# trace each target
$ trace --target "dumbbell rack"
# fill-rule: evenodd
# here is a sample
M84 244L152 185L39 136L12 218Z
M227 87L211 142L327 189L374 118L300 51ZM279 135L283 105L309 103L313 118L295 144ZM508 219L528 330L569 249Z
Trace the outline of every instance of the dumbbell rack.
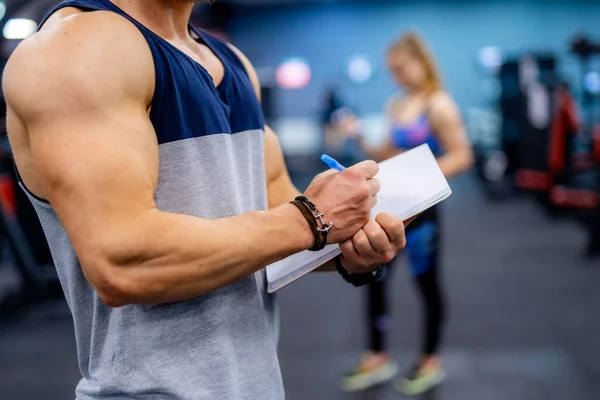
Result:
M600 256L600 202L599 200L591 216L589 223L589 236L587 248L587 255L591 257L596 257ZM593 137L594 145L594 152L596 165L597 179L597 189L598 196L600 199L600 125L595 130Z

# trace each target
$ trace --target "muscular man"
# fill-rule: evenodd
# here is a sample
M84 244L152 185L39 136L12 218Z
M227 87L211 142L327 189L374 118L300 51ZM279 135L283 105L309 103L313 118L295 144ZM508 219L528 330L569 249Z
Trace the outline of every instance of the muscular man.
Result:
M77 0L63 2L43 21L41 31L21 44L11 57L4 74L4 91L8 106L8 129L18 171L43 224L74 321L82 379L77 388L77 399L141 399L280 400L284 394L276 351L278 337L273 299L266 291L265 266L314 245L315 238L302 212L289 202L299 194L290 181L275 134L265 125L257 96L259 87L253 67L237 49L187 25L194 1L172 0ZM328 236L329 243L340 243L343 253L340 264L353 275L364 274L391 260L405 245L403 222L387 213L368 220L379 188L376 163L365 162L340 173L329 172L316 178L305 193L334 225Z

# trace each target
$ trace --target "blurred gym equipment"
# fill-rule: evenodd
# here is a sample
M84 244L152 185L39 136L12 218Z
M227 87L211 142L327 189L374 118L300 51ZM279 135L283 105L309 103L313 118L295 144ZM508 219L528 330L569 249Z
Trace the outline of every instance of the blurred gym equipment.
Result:
M477 172L485 192L493 198L502 198L518 193L530 193L550 215L573 217L582 222L590 234L586 251L589 256L600 255L600 72L592 69L592 58L600 55L600 43L596 43L585 36L579 34L570 43L570 52L576 56L581 68L581 81L570 84L560 78L556 68L557 62L556 56L551 54L529 54L516 58L504 60L496 75L501 89L497 107L501 116L501 121L496 144L483 146L475 144ZM573 87L580 89L581 98L578 102L573 93Z
M497 70L496 78L500 87L500 92L497 103L491 106L497 109L501 117L497 136L494 143L483 144L475 139L474 143L477 171L486 193L493 198L503 198L514 194L515 190L521 187L521 176L525 175L527 183L541 171L545 171L548 167L547 152L551 119L552 90L556 83L556 60L553 54L528 54L504 60Z
M587 221L589 236L587 251L588 256L600 256L600 250L600 81L600 73L592 70L591 58L600 56L600 42L595 42L584 35L578 35L571 41L571 51L579 58L583 77L582 82L583 91L582 100L582 105L584 116L584 137L587 141L587 150L591 166L590 188L586 195L594 200L589 202L592 210Z

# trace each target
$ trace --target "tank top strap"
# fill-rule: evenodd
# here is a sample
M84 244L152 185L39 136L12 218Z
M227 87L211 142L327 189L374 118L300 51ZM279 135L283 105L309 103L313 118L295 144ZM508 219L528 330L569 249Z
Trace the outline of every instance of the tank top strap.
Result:
M136 20L120 8L108 0L66 0L53 7L44 17L38 27L39 30L52 15L61 9L68 7L78 8L84 11L110 11L122 16L131 22L147 37L149 33L149 30Z
M207 45L224 64L237 67L235 69L240 69L247 73L246 67L238 56L228 43L190 24L189 29L199 37L200 41Z

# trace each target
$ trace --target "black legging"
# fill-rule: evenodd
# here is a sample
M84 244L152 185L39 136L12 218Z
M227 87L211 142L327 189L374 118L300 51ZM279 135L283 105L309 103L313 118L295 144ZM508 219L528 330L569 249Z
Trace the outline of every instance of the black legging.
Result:
M424 336L422 346L422 351L424 356L437 354L441 340L444 316L444 301L439 280L439 219L435 208L423 215L412 225L407 230L407 249L412 264L413 278L420 292L424 311ZM370 350L376 352L386 352L386 336L388 325L387 289L390 274L393 267L387 266L386 277L368 287Z

